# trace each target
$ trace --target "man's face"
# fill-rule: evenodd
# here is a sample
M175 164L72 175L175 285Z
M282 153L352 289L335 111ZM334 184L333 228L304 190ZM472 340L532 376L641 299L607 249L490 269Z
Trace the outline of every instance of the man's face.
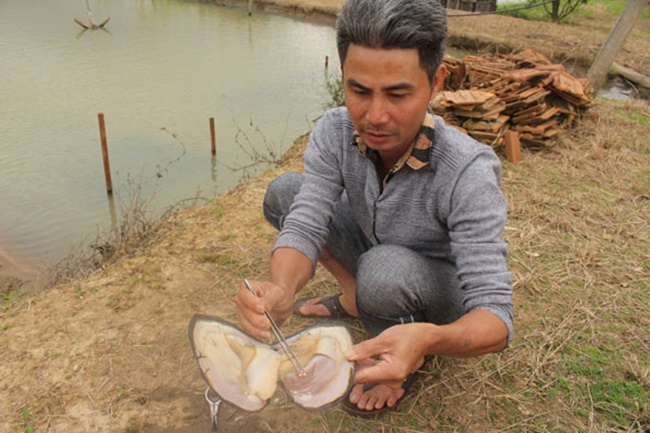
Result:
M346 104L353 123L367 146L378 151L384 162L392 165L408 148L417 134L423 121L430 100L441 86L444 80L445 71L443 67L439 68L432 83L424 69L421 68L417 49L376 49L350 44L343 67L343 81Z

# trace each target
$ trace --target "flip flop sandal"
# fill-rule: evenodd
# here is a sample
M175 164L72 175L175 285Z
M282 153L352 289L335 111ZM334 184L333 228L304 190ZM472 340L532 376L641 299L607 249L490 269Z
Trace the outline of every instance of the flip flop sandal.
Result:
M307 318L336 319L356 318L349 314L342 306L339 299L342 293L339 293L334 295L324 297L320 296L307 297L297 300L294 306L294 311L300 315ZM314 305L323 305L328 311L330 315L323 315L303 314L299 312L299 309L306 303L311 300L323 297L322 299Z
M407 376L402 385L402 388L405 392L396 403L394 406L390 407L386 404L381 408L368 410L360 408L349 400L349 394L341 401L341 405L344 411L351 415L361 418L373 418L387 411L396 409L402 401L406 398L408 393L412 387L417 381L422 372L427 370L433 358L428 356L425 360L424 364L417 370ZM364 388L364 392L369 390L378 384L367 384Z

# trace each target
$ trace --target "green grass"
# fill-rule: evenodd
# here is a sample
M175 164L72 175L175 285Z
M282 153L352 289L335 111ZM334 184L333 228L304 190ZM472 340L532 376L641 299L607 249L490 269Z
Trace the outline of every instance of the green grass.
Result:
M9 290L8 292L0 293L0 312L7 310L14 306L20 299L20 295L18 291L14 290Z
M22 430L26 433L34 433L35 431L34 423L34 419L30 412L29 408L25 408L22 413Z
M650 115L645 113L633 112L626 110L622 109L614 110L614 113L623 118L637 123L640 125L645 125L650 124Z
M582 4L578 6L574 12L562 21L571 23L576 18L590 18L592 15L592 8L604 9L610 14L617 17L621 15L625 7L626 2L619 0L588 0L586 5ZM503 5L498 5L497 10L502 14L524 19L536 21L550 21L550 14L546 12L545 7L541 5L529 9L517 10L506 12L508 10L521 8L530 5L531 1L523 1L519 3L511 3ZM650 19L650 7L646 7L642 14L642 18ZM550 4L546 6L550 11Z
M596 415L613 424L620 426L630 426L632 420L643 413L646 402L650 396L642 381L635 373L625 369L622 365L622 355L613 345L603 344L596 346L586 346L579 344L566 348L563 354L561 362L556 370L551 385L546 388L545 397L548 401L558 400L590 402ZM584 404L576 404L576 416L584 417L586 408Z
M528 9L514 10L529 6L529 2L525 1L520 3L511 3L499 5L497 7L497 11L501 14L518 18L536 21L550 21L550 15L545 10L543 6L538 6Z
M619 0L589 0L587 4L593 5L597 5L605 8L606 10L614 15L619 16L623 11L627 2ZM650 18L650 7L646 7L642 14L642 18Z

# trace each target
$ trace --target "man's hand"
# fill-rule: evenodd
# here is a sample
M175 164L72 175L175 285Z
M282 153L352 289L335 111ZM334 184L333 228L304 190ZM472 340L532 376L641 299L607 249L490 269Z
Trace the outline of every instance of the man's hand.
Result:
M377 336L352 347L346 354L347 359L356 361L377 359L373 366L360 369L355 376L355 383L386 383L391 382L393 386L400 386L397 382L402 380L412 372L419 368L425 355L435 355L459 358L472 357L503 350L507 343L508 331L504 322L492 313L486 310L477 309L471 311L452 323L444 325L437 325L430 323L412 323L392 326Z
M236 306L236 312L240 323L243 330L256 338L265 339L270 336L270 323L264 314L264 310L268 311L276 322L280 324L288 318L292 311L293 303L293 294L280 286L270 282L249 282L258 296L253 295L243 283L234 299Z
M410 324L396 325L387 329L376 337L362 342L349 349L345 354L348 359L354 361L359 361L359 366L354 379L354 384L375 383L382 383L393 388L400 388L404 380L408 375L422 366L427 348L422 338L423 332L431 332L432 324L412 323ZM378 357L374 361L372 357Z

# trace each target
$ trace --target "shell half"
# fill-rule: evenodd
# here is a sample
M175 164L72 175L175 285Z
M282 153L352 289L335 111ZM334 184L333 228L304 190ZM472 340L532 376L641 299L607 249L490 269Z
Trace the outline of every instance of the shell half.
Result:
M210 388L224 400L246 411L258 411L264 408L280 383L295 404L306 410L320 410L339 402L349 392L354 374L354 363L347 360L344 356L345 351L354 344L349 329L344 324L328 323L310 327L286 339L308 374L302 376L298 375L279 344L271 346L248 335L231 323L214 316L195 315L190 321L189 338L202 375Z

